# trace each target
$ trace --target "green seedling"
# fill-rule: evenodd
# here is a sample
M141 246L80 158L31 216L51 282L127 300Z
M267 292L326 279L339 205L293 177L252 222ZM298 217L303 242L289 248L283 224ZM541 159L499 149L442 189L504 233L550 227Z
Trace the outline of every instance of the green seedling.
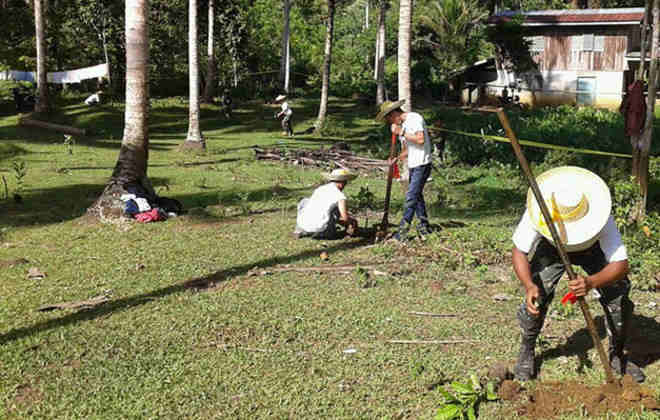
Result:
M480 403L487 401L494 401L498 399L494 389L494 385L491 381L484 388L480 383L476 375L471 373L470 380L466 383L454 382L450 385L452 389L453 394L441 388L437 388L444 398L444 404L438 411L436 415L436 420L452 420L456 419L461 420L465 419L474 420L477 418L477 410Z

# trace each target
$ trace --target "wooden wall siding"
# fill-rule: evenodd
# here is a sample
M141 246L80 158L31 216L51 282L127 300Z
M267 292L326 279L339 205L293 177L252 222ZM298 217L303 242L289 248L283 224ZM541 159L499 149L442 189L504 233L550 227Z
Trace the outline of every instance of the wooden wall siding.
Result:
M575 29L569 31L556 29L540 31L535 34L545 36L545 47L544 51L536 54L533 58L541 71L550 70L608 71L623 71L627 69L625 55L629 48L629 37L639 28L611 28L605 29L593 27L587 27L576 31ZM598 36L604 36L604 46L603 51L572 51L571 36L592 33Z

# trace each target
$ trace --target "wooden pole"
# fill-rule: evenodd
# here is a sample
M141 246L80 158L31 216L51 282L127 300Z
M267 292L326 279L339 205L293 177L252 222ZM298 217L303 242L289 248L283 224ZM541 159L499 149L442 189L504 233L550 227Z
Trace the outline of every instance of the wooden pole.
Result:
M502 108L497 108L496 113L511 142L514 152L529 183L553 239L555 247L556 247L570 280L575 280L576 276L571 264L566 250L547 207L527 161L522 151L519 143L509 123L507 116ZM583 296L579 296L578 301L587 325L588 329L605 371L607 383L615 383L613 372L605 353L604 349L596 331L596 327L593 318L590 313L588 305Z

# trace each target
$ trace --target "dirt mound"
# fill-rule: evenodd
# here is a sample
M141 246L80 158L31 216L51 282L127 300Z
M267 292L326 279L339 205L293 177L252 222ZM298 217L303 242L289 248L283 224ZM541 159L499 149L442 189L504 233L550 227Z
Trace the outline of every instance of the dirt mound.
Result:
M576 412L592 416L596 416L611 412L620 412L632 410L639 410L643 407L648 410L660 410L660 406L654 391L649 388L639 385L627 374L621 381L621 387L611 384L596 386L589 386L575 382L555 382L539 383L534 391L530 392L525 401L517 410L519 415L537 419L549 419L557 416ZM515 390L510 385L506 390L508 399L515 399ZM509 381L505 381L500 390L500 395L504 398L503 392L504 385Z

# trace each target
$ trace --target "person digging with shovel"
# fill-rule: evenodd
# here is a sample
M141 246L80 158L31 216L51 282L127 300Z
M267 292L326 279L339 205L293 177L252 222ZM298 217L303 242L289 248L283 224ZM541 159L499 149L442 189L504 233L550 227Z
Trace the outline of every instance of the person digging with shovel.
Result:
M357 228L357 221L349 214L346 197L343 191L348 182L358 176L346 169L335 169L331 173L322 175L330 182L317 188L313 193L311 197L302 199L298 205L296 226L293 237L299 238L309 236L315 239L336 239L341 236L337 230L337 224L344 226L348 235L353 235Z
M569 292L562 301L575 300L593 290L598 297L605 314L605 323L609 340L609 358L612 369L619 374L629 374L638 382L644 382L645 376L641 369L625 356L624 347L630 332L634 303L629 299L630 282L627 276L629 269L626 249L611 213L611 198L609 189L603 180L594 173L579 167L563 166L546 171L535 179L572 264L580 266L586 271L587 276L577 275L576 279L568 283ZM515 379L526 381L535 377L534 354L535 342L543 326L548 309L554 297L556 287L565 270L564 266L535 198L530 188L527 195L526 209L513 235L512 265L517 277L525 289L525 299L517 313L522 335L520 352L514 370Z
M393 238L400 242L405 240L414 216L417 215L419 222L417 226L418 233L422 238L431 233L423 192L424 187L431 173L431 159L432 147L425 121L420 114L413 112L404 112L401 108L405 100L395 102L385 101L380 107L376 120L382 122L387 122L390 126L392 133L398 136L402 146L402 150L399 156L388 160L389 165L395 164L399 160L408 158L409 180L409 186L405 197L404 214L398 229Z

